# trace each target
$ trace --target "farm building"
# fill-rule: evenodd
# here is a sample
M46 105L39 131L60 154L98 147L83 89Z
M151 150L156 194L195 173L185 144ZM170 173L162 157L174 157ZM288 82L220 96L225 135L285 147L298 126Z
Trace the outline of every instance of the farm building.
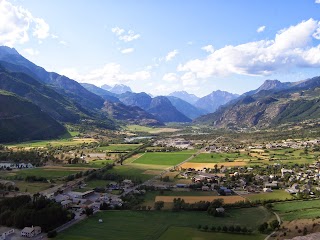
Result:
M34 227L34 226L30 227L26 227L21 231L21 235L22 237L26 237L31 238L36 236L40 234L41 232L41 227L37 226Z

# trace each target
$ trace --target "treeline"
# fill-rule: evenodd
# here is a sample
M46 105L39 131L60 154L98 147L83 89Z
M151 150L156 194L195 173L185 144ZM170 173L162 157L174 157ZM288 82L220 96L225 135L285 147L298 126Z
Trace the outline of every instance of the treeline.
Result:
M198 228L198 230L206 231L219 232L230 233L234 233L251 234L252 232L252 230L247 228L248 227L241 227L237 225L237 226L232 225L230 226L214 226L214 225L209 228L209 226L207 225L201 226L203 225L199 225Z
M30 196L26 195L3 199L0 203L0 225L4 225L10 227L21 228L33 226L39 226L43 229L41 230L46 232L54 229L72 219L74 216L67 211L68 210L63 209L61 205L42 196L35 194L32 200Z
M30 163L34 165L35 166L39 166L43 165L43 163L53 159L54 158L53 156L33 149L27 151L23 150L19 151L4 151L0 152L0 161L3 162L22 163Z

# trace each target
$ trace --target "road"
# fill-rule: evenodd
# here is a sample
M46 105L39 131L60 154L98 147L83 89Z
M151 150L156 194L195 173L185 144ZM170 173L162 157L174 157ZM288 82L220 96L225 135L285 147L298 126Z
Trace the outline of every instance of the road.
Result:
M274 212L273 213L276 217L278 221L280 227L281 223L281 220L278 214ZM271 236L277 232L278 231L275 231L273 232L267 236L264 240L268 240Z

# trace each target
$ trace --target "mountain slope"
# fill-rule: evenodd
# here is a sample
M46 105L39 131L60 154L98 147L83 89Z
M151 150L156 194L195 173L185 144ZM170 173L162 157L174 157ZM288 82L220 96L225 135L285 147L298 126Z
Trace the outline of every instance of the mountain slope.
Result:
M195 104L198 99L199 101L199 97L197 97L197 96L193 94L189 94L188 92L184 91L176 91L174 92L169 94L169 96L173 96L174 97L179 98L191 104Z
M194 119L200 116L209 113L205 111L206 110L200 109L185 101L179 98L172 96L167 96L167 97L175 108L190 119Z
M14 93L29 100L39 107L45 112L55 119L64 122L75 122L79 121L81 115L85 115L79 111L79 109L69 101L59 94L50 88L41 83L29 76L23 73L10 73L1 68L1 62L0 64L0 89Z
M0 46L0 60L3 61L2 65L11 71L16 72L22 72L29 75L33 77L37 80L51 86L59 93L71 99L75 102L79 104L83 107L89 109L100 109L103 105L104 100L100 97L94 94L87 90L83 87L77 82L64 76L58 74L53 72L48 72L43 68L36 65L28 60L22 56L14 49L9 48L4 46ZM5 65L5 62L9 64Z
M214 91L210 94L199 99L199 101L198 99L194 105L199 108L202 109L206 110L208 112L213 112L223 105L234 99L235 99L240 95L229 93L229 92L217 90L218 91Z
M161 96L153 98L148 109L148 112L151 113L159 119L160 121L165 122L191 122L191 119L187 117L180 112L173 106L168 98Z
M98 87L92 84L86 83L81 83L81 85L87 89L89 91L101 97L105 100L113 102L120 102L120 101L116 96L115 98L115 94L108 91L104 89Z
M273 87L269 90L262 90L251 96L243 96L239 98L239 100L231 104L224 106L214 113L203 116L194 121L198 123L204 123L219 127L227 128L232 127L255 127L262 128L285 123L301 121L320 118L320 76L300 82L287 84L286 89L275 90Z
M41 139L55 138L63 134L67 133L66 129L60 124L48 115L46 113L42 112L40 108L30 102L15 95L11 93L4 91L0 91L0 133L0 142L21 141Z
M110 117L121 121L124 121L131 124L135 124L153 126L160 126L164 125L164 124L151 114L147 112L136 106L127 106L120 102L114 103L106 101L102 110L108 113Z

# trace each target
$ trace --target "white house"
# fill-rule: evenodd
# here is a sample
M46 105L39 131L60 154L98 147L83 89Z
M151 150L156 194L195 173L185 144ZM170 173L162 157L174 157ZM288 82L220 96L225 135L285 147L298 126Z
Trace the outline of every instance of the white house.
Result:
M37 226L34 227L34 226L30 227L26 227L21 231L21 235L22 237L26 237L31 238L36 236L40 234L41 232L41 227Z

